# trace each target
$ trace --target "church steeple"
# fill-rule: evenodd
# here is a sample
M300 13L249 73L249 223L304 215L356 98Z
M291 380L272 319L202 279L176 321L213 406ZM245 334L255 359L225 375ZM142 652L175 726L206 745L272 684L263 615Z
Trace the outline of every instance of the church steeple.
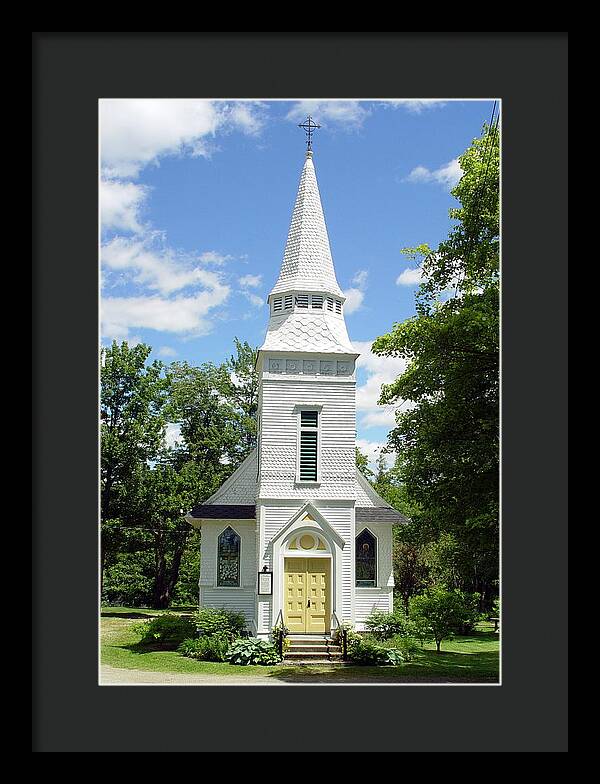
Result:
M270 309L270 322L262 351L298 351L356 355L347 333L343 310L345 298L336 277L315 170L312 150L308 149L302 171L279 277L268 298Z
M271 297L275 294L286 291L303 289L343 296L336 278L313 160L312 150L308 150L302 172L281 268L278 280L271 292Z

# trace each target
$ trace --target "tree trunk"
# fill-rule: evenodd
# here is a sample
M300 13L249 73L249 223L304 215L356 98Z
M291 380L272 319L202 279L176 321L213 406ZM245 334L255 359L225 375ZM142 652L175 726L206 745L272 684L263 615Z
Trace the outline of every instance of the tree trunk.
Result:
M181 563L187 540L187 532L177 546L173 558L170 571L168 587L168 597L170 602L179 578L179 574Z
M155 540L155 571L153 591L153 608L158 609L165 609L168 607L169 599L166 558L162 546L162 538L158 536Z
M437 653L440 653L441 644L441 640L436 640L436 647Z

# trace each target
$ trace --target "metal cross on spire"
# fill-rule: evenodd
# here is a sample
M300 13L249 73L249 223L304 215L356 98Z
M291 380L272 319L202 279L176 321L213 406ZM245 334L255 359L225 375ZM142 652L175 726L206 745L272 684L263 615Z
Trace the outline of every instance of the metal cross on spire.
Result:
M302 123L297 126L305 129L306 137L307 151L312 151L312 136L314 132L314 129L319 129L321 126L317 124L313 121L313 118L309 115L306 120Z

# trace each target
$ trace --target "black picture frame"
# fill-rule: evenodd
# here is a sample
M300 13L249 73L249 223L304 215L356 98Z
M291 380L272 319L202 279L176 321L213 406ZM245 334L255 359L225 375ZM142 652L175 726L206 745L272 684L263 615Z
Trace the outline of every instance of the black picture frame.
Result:
M317 696L335 704L336 719L313 745L314 751L567 751L567 743L567 284L567 117L568 33L33 33L33 262L34 411L33 586L34 691L33 751L292 751L286 722L272 722L268 735L258 723L240 720L238 732L232 730L231 715L251 716L258 701L271 716L283 716L292 695L295 715L308 720ZM497 687L328 687L236 687L202 688L98 687L98 531L98 395L97 152L98 100L103 97L192 97L304 97L500 97L503 110L503 258L513 261L503 266L502 383L502 500L503 620L502 685ZM539 631L552 628L552 644L532 661ZM378 715L378 722L356 722L359 715Z
M263 596L268 595L272 595L273 591L273 571L258 571L257 588L257 595ZM269 590L265 591L261 590L261 577L269 577Z

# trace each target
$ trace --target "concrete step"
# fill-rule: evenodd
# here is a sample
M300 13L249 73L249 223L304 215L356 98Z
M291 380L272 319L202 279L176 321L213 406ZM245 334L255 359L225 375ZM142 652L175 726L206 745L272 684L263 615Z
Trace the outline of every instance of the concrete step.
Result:
M326 652L316 651L298 651L288 650L285 654L285 658L296 659L304 658L309 659L328 659L329 657Z
M286 638L292 642L305 643L320 643L324 644L328 642L331 642L331 638L320 636L295 636L290 635Z

